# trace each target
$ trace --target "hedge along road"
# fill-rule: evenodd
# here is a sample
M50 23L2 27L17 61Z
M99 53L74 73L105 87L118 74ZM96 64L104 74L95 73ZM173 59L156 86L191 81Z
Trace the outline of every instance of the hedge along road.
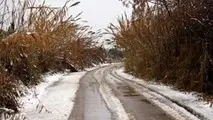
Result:
M111 65L102 67L89 72L80 80L80 85L75 101L74 107L68 120L173 120L168 116L160 109L152 104L144 97L138 93L130 86L126 83L121 80L115 79L109 72L117 65Z

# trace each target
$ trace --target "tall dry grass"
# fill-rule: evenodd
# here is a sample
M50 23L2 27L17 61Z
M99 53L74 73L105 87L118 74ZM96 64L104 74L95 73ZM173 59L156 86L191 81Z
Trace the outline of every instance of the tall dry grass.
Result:
M7 5L8 0L4 0L0 5L2 5L3 13L0 14L1 21L0 42L0 82L6 84L0 84L0 89L9 94L9 95L5 97L4 94L0 94L0 101L4 101L7 103L0 102L0 108L3 107L17 111L18 109L18 104L16 100L19 96L13 88L17 88L17 90L21 90L19 84L15 84L17 78L17 83L21 81L23 85L29 86L38 85L41 81L40 76L46 72L53 71L62 71L67 69L73 72L80 70L82 70L86 67L91 67L95 63L104 62L104 49L95 45L93 41L98 38L96 34L91 34L90 26L82 25L77 23L79 16L69 16L68 13L69 8L78 5L78 2L67 1L63 7L59 8L54 8L47 6L44 1L42 4L37 4L33 1L28 0L22 1L14 1L12 0L14 4L12 6ZM6 104L11 103L12 105Z
M19 106L18 101L18 97L20 97L22 93L21 94L21 90L18 86L18 84L20 84L18 80L18 79L13 76L9 75L6 73L0 73L0 81L1 79L0 84L1 84L0 87L0 98L1 102L0 106L1 110L0 108L0 115L2 112L6 112L4 110L4 108L9 108L15 111L16 112L18 111L17 106Z
M123 17L118 20L119 24L118 26L111 25L109 28L115 39L119 47L124 49L125 63L126 71L143 78L149 79L154 79L157 81L161 81L165 83L171 84L182 90L191 91L195 91L211 95L213 94L213 61L212 63L213 55L213 43L212 39L213 27L213 2L210 0L203 0L199 1L193 0L182 1L178 0L158 0L152 1L146 0L138 1L140 0L132 2L133 10L132 18Z

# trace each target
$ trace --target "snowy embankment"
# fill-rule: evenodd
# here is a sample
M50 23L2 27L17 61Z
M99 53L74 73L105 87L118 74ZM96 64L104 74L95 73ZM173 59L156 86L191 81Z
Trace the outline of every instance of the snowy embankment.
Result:
M115 71L116 74L121 77L132 81L143 86L145 86L149 89L154 91L159 94L162 95L185 108L192 112L194 112L194 114L197 114L201 119L208 120L213 120L213 108L209 106L211 105L209 103L208 105L205 101L201 101L200 102L199 97L197 97L195 93L187 93L178 91L173 89L172 87L163 85L164 84L159 84L152 82L147 82L141 79L138 79L126 73L124 73L124 68L122 68Z
M73 106L73 102L75 98L77 89L78 89L79 85L79 81L81 77L86 73L84 72L79 72L75 73L62 73L45 75L43 76L44 82L40 84L33 89L29 89L29 94L25 97L21 99L22 106L20 111L22 115L26 117L26 120L64 120L68 119L70 113L71 113Z

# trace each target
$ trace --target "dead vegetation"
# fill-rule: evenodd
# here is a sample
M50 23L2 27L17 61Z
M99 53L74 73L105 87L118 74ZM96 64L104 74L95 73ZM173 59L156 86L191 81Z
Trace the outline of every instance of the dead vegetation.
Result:
M211 96L213 93L213 42L212 40L213 36L213 0L199 0L201 1L193 0L134 0L131 4L133 8L133 14L131 18L123 17L118 20L119 24L118 26L111 25L109 28L110 32L114 37L117 43L118 47L124 49L125 65L126 71L136 76L148 79L152 79L176 86L178 88L185 91L196 91ZM124 0L123 2L128 4L128 0ZM210 102L211 99L207 98Z
M1 21L0 42L0 102L0 108L5 108L13 110L17 113L19 104L18 106L17 100L20 96L19 92L21 92L20 84L23 84L27 86L35 85L41 82L40 76L46 72L53 71L62 71L67 69L73 72L84 69L86 67L90 67L94 64L104 61L105 56L103 47L97 47L92 40L98 39L96 34L91 34L91 30L90 27L78 24L79 16L68 16L68 11L70 7L76 6L79 2L74 3L71 1L67 1L63 7L59 8L54 8L47 6L44 1L42 4L36 4L36 2L28 0L21 1L11 0L3 0L0 4L2 11L0 14Z

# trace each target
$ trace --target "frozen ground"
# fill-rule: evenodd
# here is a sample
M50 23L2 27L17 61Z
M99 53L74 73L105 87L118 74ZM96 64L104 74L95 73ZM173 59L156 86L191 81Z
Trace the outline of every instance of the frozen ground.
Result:
M44 82L37 86L33 89L29 90L29 94L25 97L21 99L22 106L20 112L21 110L21 114L25 116L27 120L66 120L71 112L73 107L73 102L75 98L77 89L78 89L79 85L79 81L81 77L86 73L84 72L79 72L75 73L60 73L52 75L53 74L46 75L42 78L44 78Z

